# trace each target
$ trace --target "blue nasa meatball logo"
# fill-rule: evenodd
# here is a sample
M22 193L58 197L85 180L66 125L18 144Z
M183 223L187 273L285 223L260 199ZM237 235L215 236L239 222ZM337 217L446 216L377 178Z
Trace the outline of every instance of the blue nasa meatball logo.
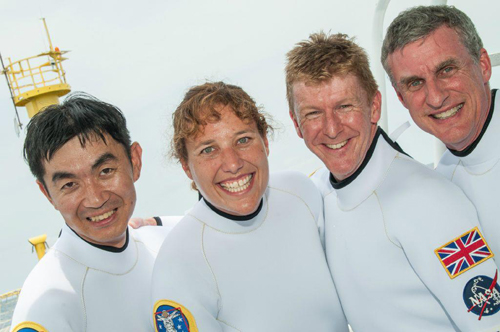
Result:
M497 273L494 279L483 275L477 276L468 281L464 289L463 298L468 311L480 316L479 319L483 316L489 316L497 313L500 309L500 287L497 282Z

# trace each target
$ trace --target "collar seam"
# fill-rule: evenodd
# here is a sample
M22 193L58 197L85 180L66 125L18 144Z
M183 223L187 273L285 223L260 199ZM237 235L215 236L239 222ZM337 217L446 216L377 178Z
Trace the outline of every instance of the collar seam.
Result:
M138 260L139 255L138 253L138 249L136 241L133 241L135 245L135 260L133 265L126 271L122 273L115 273L92 267L81 262L75 258L74 258L60 249L52 248L55 251L60 253L75 262L90 270L105 273L110 275L119 276L125 275L129 273L136 267Z
M489 168L488 169L484 171L479 173L475 173L468 169L470 167L472 167L480 165L486 163L490 162L488 161L487 161L483 163L469 166L463 163L462 160L463 159L460 159L459 164L461 164L463 169L470 175L473 176L481 176L486 174L493 170L498 164L500 160L500 158L497 158L496 162ZM456 170L457 170L459 165L457 165L454 170L452 178L453 178L454 175Z
M250 230L239 232L228 232L214 227L205 222L191 213L186 214L191 217L202 224L202 225L207 227L217 232L230 235L248 234L258 229L264 224L267 219L269 208L267 194L264 194L263 198L261 198L266 200L266 209L265 214L262 221L260 225L259 225L255 228ZM222 217L214 211L210 209L210 208L207 204L207 207L210 211L219 216ZM232 219L227 219L230 220Z
M309 205L303 198L296 194L285 190L269 186L269 188L294 196L300 200L307 208L314 222L316 222L316 219Z
M347 209L342 208L340 204L338 194L337 197L337 205L341 211L345 212L349 212L357 208L358 207L370 198L370 196L374 195L379 188L385 181L393 165L395 160L398 159L407 160L403 158L397 158L400 154L400 152L396 151L396 154L392 159L380 180L372 191L363 199L357 204L351 208L347 208Z

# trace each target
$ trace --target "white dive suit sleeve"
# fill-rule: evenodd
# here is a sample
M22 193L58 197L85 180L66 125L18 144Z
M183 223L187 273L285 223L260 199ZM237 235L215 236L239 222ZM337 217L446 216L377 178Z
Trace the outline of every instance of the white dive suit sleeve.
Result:
M71 260L52 248L31 272L24 284L13 316L11 329L15 332L20 331L66 332L70 331L75 332L84 331L85 322L84 318L84 310L81 299L81 283L86 267ZM59 260L54 257L61 256Z
M156 332L166 331L165 327L169 322L169 315L173 314L177 323L179 318L183 318L183 324L190 328L185 330L191 332L213 332L232 331L228 329L223 329L217 318L219 307L219 296L216 283L209 267L204 259L201 241L204 225L187 216L182 222L184 227L178 227L173 230L160 249L153 272L152 285L153 321Z
M56 290L46 292L46 295L34 300L29 306L25 303L18 303L19 309L16 309L16 314L12 321L11 331L16 332L20 331L41 332L79 332L84 330L81 327L81 319L76 314L72 314L69 309L62 301L67 296ZM69 307L75 308L70 303ZM54 300L49 300L52 296Z
M497 268L491 254L487 254L488 249L483 246L482 252L474 250L471 243L475 241L479 244L483 241L475 229L480 231L476 210L460 189L443 178L432 175L426 177L427 172L403 173L391 177L377 193L386 225L388 238L396 245L401 247L412 267L418 276L443 307L452 320L461 331L488 331L500 327L500 315L487 308L479 320L478 306L482 308L484 303L479 303L481 298L474 299L477 289L473 288L479 277L484 281L490 280L488 287L492 284ZM494 301L500 301L500 294L494 294ZM470 312L471 303L476 303L476 308ZM408 301L418 301L418 298L408 298ZM397 181L403 177L406 181ZM397 192L390 188L398 188Z

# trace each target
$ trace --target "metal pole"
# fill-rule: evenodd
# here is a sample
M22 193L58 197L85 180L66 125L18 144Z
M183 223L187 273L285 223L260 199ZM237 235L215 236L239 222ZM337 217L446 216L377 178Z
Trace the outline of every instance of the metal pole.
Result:
M51 40L48 29L45 19L46 18L42 18L42 19L45 29L49 43L50 51L53 52L54 52L53 46Z
M0 61L2 66L3 72L5 76L8 86L12 101L14 106L17 119L19 128L22 129L22 124L19 117L15 103L14 98L10 84L4 64L3 59L0 52Z
M489 54L491 60L491 64L493 67L496 66L500 66L500 53L497 53L493 54Z
M382 42L383 42L383 26L385 14L387 8L390 0L379 0L376 6L372 27L372 41L374 58L371 62L375 78L377 81L379 86L379 90L382 96L381 115L379 122L380 127L386 131L388 131L388 118L386 97L385 76L385 72L380 62Z

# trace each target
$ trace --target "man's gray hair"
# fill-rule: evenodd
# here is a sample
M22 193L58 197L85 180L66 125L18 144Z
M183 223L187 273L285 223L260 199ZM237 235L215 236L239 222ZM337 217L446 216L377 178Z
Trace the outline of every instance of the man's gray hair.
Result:
M414 7L400 13L389 26L382 47L381 58L382 64L393 84L395 84L387 59L390 54L421 38L424 38L440 27L444 25L455 30L458 35L461 42L466 48L474 61L478 63L480 56L480 50L484 47L473 23L467 15L453 6L444 6L422 6Z

